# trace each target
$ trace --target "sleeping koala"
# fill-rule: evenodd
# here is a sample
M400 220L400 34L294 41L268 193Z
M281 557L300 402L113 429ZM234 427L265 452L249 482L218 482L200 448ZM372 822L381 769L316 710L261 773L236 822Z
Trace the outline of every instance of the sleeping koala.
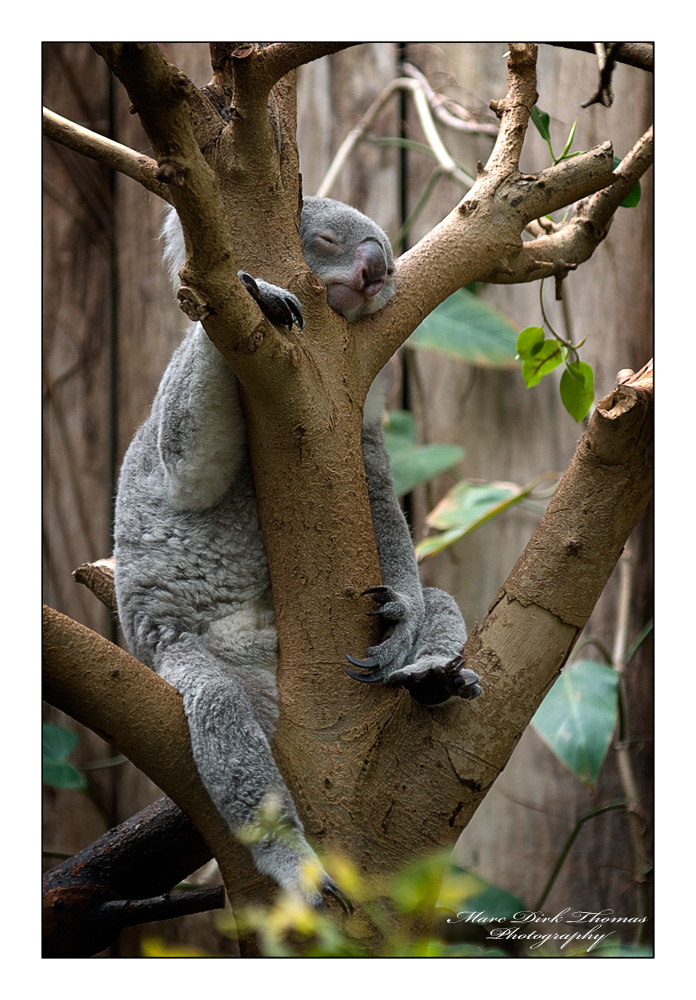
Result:
M204 785L232 832L247 842L258 869L317 906L326 894L345 901L307 843L297 811L271 754L270 741L277 718L276 682L277 641L269 574L236 378L199 323L194 325L175 352L163 377L147 420L138 429L124 459L119 479L115 524L116 590L120 619L130 651L181 692L190 729L193 754ZM408 529L394 493L383 437L381 400L373 386L364 409L362 449L383 583L368 590L385 625L383 639L361 660L351 659L350 675L360 681L405 686L416 699L431 706L455 696L471 699L480 694L477 675L463 668L459 654L466 639L465 625L452 597L434 588L422 589ZM392 248L382 229L356 210L332 199L306 198L301 215L301 237L306 264L325 282L328 303L351 322L382 308L394 293ZM240 279L273 323L304 328L300 301L287 291L240 271ZM164 224L165 259L175 286L186 255L177 213L171 210Z

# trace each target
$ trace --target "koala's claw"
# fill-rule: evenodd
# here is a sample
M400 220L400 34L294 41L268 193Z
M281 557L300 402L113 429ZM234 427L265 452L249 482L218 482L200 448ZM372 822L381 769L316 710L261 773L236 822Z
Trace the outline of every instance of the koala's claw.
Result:
M400 621L408 617L408 609L404 601L398 593L388 586L381 585L368 588L362 592L361 596L369 595L378 607L366 613L372 615L381 616L388 621Z
M323 882L321 889L323 895L327 895L335 899L344 911L348 916L354 912L354 907L350 899L338 887L332 880L327 877Z
M466 700L473 700L483 692L478 682L479 678L475 672L464 667L462 657L455 657L444 669L447 674L456 695Z
M429 666L420 667L416 664L393 673L387 682L405 686L414 699L423 705L436 705L444 703L451 697L457 697L467 700L473 700L482 693L478 676L475 672L464 667L462 658L457 656L445 663L435 663Z
M295 323L301 331L305 324L300 304L296 297L286 290L266 282L256 279L246 271L238 270L238 277L248 292L252 296L268 319L276 325L285 326L290 330Z
M348 675L357 680L370 683L382 681L381 666L376 659L371 659L361 660L354 658L347 654L345 654L346 659L355 666L365 669L366 673L358 673L347 668L345 668Z
M366 668L378 668L380 665L378 660L373 658L362 660L352 657L346 654L346 659L355 666Z

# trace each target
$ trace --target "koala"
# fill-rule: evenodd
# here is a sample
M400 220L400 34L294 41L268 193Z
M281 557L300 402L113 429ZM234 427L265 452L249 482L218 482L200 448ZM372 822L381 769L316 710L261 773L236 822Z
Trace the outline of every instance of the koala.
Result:
M190 730L193 755L206 790L233 833L248 845L257 868L316 907L332 895L346 908L345 897L326 873L306 839L298 813L269 748L278 713L276 690L277 639L269 574L236 378L199 323L190 329L166 368L147 420L137 430L120 470L115 513L115 581L119 617L130 652L180 691ZM395 496L382 431L382 407L378 391L373 385L364 409L362 448L382 581L368 591L384 626L382 639L361 660L348 656L350 677L362 682L406 687L417 701L434 706L454 696L470 699L481 693L476 674L464 668L459 655L467 634L456 602L441 590L422 588L408 528ZM300 233L306 263L325 282L328 304L351 322L382 309L394 293L394 259L386 234L356 209L327 198L306 198L303 204ZM239 278L273 323L304 327L300 301L289 292L240 270ZM172 209L163 225L164 258L175 286L186 255L179 218Z

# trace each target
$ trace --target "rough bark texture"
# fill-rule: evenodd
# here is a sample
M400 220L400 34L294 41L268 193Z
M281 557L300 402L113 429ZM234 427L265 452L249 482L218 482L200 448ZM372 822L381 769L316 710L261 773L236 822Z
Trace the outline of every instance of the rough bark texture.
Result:
M70 956L90 956L106 948L127 924L157 919L156 904L147 897L163 897L159 904L169 916L179 916L180 906L208 909L222 905L225 890L204 890L205 898L201 901L199 893L177 894L173 899L167 895L175 885L210 859L211 853L197 830L171 800L164 798L137 814L72 858L46 873L43 880L43 957ZM144 908L143 900L151 904Z

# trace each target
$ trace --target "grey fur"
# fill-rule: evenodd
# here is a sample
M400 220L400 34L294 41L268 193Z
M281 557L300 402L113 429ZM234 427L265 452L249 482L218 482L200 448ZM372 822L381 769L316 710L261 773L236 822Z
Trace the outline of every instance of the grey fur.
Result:
M195 325L175 352L161 382L149 416L136 433L123 462L118 487L115 528L116 588L120 619L130 651L180 691L190 728L194 759L210 796L234 833L248 843L257 867L285 887L300 891L313 905L337 891L304 837L301 821L271 754L269 741L277 718L275 678L277 643L265 546L260 527L236 379L200 325ZM366 404L363 431L363 454L383 582L373 595L386 628L383 641L369 650L360 679L407 686L414 695L428 687L427 704L443 700L451 694L475 697L471 672L451 667L466 638L465 625L452 598L440 591L421 588L408 529L394 494L381 426L382 406L373 388ZM387 237L376 224L356 210L329 199L308 198L303 207L301 231L306 262L326 282L328 303L352 320L383 307L393 294L393 255ZM300 302L284 290L246 275L241 279L260 304L289 309L290 321L302 326ZM163 225L164 258L175 285L186 254L177 215L172 211ZM316 869L308 883L302 871L306 862Z

